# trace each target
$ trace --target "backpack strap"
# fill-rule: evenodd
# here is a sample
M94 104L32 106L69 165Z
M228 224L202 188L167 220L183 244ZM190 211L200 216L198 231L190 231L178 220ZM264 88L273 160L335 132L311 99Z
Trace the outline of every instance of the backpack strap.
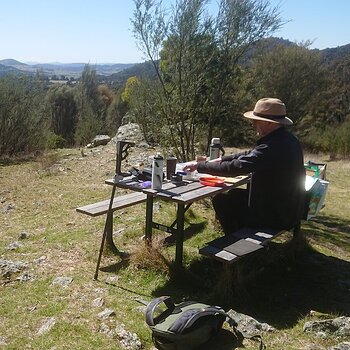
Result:
M175 305L171 297L169 296L162 296L151 301L148 305L146 309L145 316L146 322L148 326L153 326L157 324L157 323L167 315L168 315L175 309ZM154 317L154 313L156 309L161 303L163 303L167 306L166 310L156 317Z

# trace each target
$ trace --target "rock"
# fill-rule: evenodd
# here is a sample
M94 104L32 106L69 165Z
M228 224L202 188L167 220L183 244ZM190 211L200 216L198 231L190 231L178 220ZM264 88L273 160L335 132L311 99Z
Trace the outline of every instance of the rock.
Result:
M137 350L142 348L142 344L139 338L136 333L133 333L129 331L125 330L125 325L121 324L116 327L116 335L122 348L128 350Z
M36 277L32 275L27 272L25 272L25 273L15 279L21 282L26 282L33 281L35 278Z
M93 140L91 143L93 147L96 147L102 145L106 145L110 142L111 138L107 135L97 135Z
M142 133L139 125L135 123L128 123L128 124L120 126L118 129L117 133L113 140L116 142L117 141L121 140L128 141L132 141L136 143L137 144L145 143L145 140Z
M8 250L16 250L24 245L17 241L14 242L11 242L7 247Z
M309 311L309 316L313 317L324 318L322 319L326 318L328 318L331 316L328 314L326 314L318 311L312 310Z
M110 332L110 330L109 326L103 323L100 325L99 332L101 333L108 334L106 333Z
M1 336L0 337L0 346L3 345L7 345L7 339L5 337Z
M114 311L110 309L106 308L106 309L99 313L97 316L99 319L107 319L108 317L115 316L115 311Z
M110 329L109 326L103 323L100 325L99 332L105 334L110 337L114 337L115 335L115 331Z
M44 334L51 330L52 327L56 324L56 320L55 317L50 317L52 318L47 319L43 325L40 328L37 333L37 336L43 335Z
M33 260L33 263L40 265L40 264L44 263L47 258L44 254L43 256L41 256L38 258Z
M22 262L18 261L13 261L2 259L0 259L0 272L3 277L7 278L11 276L13 274L19 272L23 270L27 267L27 263Z
M108 276L106 279L106 283L109 284L116 284L114 283L118 282L119 276Z
M153 148L153 147L149 145L149 144L144 141L142 141L136 145L138 148L144 148L146 149Z
M329 350L350 350L350 342L343 342L335 346L328 349Z
M104 299L100 297L97 298L92 301L92 306L95 307L102 307L104 303Z
M57 277L53 280L52 285L60 285L65 288L66 288L72 283L73 279L74 278L68 277Z
M275 331L275 328L265 323L260 322L253 318L247 315L239 313L231 309L227 313L237 322L238 326L237 328L241 331L246 333L250 335L256 335L257 333L266 332L270 332Z
M14 204L10 203L6 205L3 210L4 213L7 213L15 208Z
M309 321L304 324L303 331L307 333L325 333L329 335L339 336L344 337L350 336L350 317L341 316L337 318L317 321Z

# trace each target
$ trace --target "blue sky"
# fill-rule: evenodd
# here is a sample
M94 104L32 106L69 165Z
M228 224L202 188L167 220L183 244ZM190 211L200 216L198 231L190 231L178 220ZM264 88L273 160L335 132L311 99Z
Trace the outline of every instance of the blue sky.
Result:
M13 58L22 62L60 62L65 63L80 62L93 64L98 63L133 63L145 61L142 53L138 51L131 30L130 20L134 7L133 0L18 0L14 1L0 0L0 59ZM273 6L279 5L282 18L290 21L279 31L274 35L293 41L315 40L312 48L336 47L350 43L350 25L348 21L350 13L350 0L269 0ZM167 0L162 3L174 3L175 1Z

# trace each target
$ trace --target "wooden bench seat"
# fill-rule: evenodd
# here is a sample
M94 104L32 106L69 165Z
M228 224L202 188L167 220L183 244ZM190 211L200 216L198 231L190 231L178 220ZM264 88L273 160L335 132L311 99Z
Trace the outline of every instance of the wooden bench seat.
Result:
M203 248L199 249L199 253L226 263L232 263L245 256L263 248L266 243L286 231L285 230L265 229L261 229L247 228L245 227L229 235L224 236L207 243Z
M112 210L113 211L134 205L146 201L146 194L139 192L133 192L123 195L114 197L113 201ZM93 217L99 216L107 213L110 203L110 199L102 201L91 204L76 208L76 211Z

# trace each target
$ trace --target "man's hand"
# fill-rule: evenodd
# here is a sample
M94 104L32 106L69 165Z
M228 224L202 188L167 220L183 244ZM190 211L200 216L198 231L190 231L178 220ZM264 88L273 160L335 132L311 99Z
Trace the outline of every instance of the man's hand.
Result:
M194 172L196 169L197 171L198 163L197 161L191 161L186 163L185 163L183 167L183 171L188 172Z
M196 161L189 161L191 162L184 163L183 170L183 171L188 172L194 172L198 167L198 162ZM218 158L208 161L209 163L216 162L221 162L221 158L222 157Z

